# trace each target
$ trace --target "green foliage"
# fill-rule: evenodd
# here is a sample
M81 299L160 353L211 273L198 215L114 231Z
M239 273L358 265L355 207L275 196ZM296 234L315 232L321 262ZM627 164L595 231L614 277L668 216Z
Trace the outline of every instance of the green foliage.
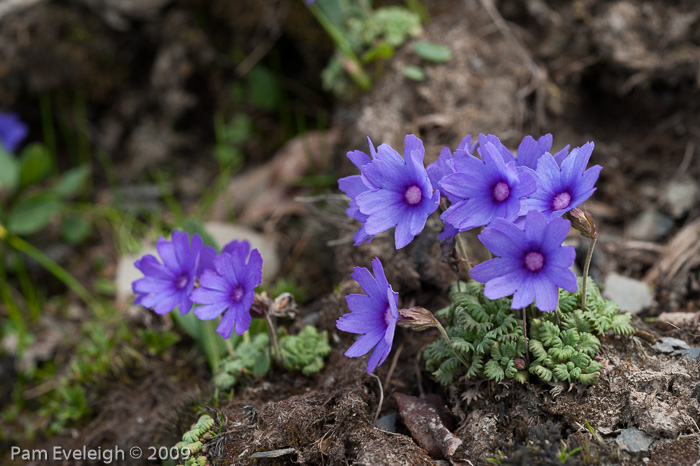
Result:
M452 57L452 51L446 46L425 41L419 41L415 43L413 48L415 53L423 59L437 63L441 63L449 61Z
M410 65L412 66L407 66L403 68L403 75L412 80L420 82L426 80L426 75L424 70L420 67Z
M270 363L268 352L268 337L266 333L258 333L251 338L249 342L244 341L238 344L235 348L235 359L228 356L223 358L218 364L215 369L214 382L215 387L222 391L229 391L242 377L251 376L261 377L265 375L269 369Z
M383 62L393 56L397 48L404 44L409 38L419 36L422 32L420 14L402 6L389 6L372 9L369 2L360 2L344 0L319 0L309 8L337 45L336 52L322 73L323 87L338 96L347 98L351 80L366 90L372 82L364 69L363 64L374 63L380 72Z
M309 376L319 372L324 368L324 357L330 353L331 348L328 342L328 335L326 331L319 333L315 326L308 325L297 335L287 335L284 329L280 329L279 348L283 366L288 370L300 370L304 375Z
M181 464L186 466L201 465L207 464L205 455L201 454L203 443L214 436L218 434L221 429L221 425L214 420L209 414L202 414L196 423L192 425L188 431L183 434L181 441L177 443L174 447L177 451L178 457L172 459L185 460Z
M529 314L528 338L530 367L525 368L525 344L522 331L522 310L511 310L511 299L490 300L483 295L484 284L472 281L461 285L463 292L458 292L454 285L451 295L452 305L438 312L437 316L446 321L446 330L451 340L450 347L441 339L431 344L424 353L427 367L442 384L448 385L460 376L473 377L485 377L497 383L508 378L524 383L531 373L547 382L562 382L592 384L598 380L602 366L593 359L601 344L597 336L609 331L616 334L631 335L634 331L630 324L630 314L621 314L618 306L602 297L594 283L589 282L586 310L577 309L581 296L581 291L571 293L560 289L560 305L558 309L561 321L559 327L556 312L542 313L532 305L525 311ZM467 367L460 363L456 355L468 363Z

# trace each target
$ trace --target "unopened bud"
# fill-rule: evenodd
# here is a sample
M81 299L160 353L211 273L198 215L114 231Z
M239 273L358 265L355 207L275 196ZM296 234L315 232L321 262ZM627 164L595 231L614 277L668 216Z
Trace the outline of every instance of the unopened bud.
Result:
M595 221L591 214L578 208L574 208L565 215L572 222L572 227L579 231L583 236L592 239L597 239L597 234Z
M527 367L526 366L525 360L521 359L522 358L520 358L514 359L514 365L517 370L523 370Z
M250 311L251 316L255 318L264 318L269 311L272 301L267 292L263 291L261 294L255 293L254 299Z
M436 319L430 311L421 307L413 307L409 309L400 309L399 311L400 317L398 321L398 324L403 327L418 331L427 330L427 329L436 327Z

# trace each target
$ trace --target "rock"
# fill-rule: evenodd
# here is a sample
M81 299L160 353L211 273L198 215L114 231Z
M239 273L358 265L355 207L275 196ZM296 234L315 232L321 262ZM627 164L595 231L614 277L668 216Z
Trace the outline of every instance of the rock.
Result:
M644 432L634 427L633 428L623 429L619 436L615 440L621 448L631 453L646 452L653 441L653 438Z
M207 222L204 227L220 247L235 239L245 239L249 241L252 247L259 250L263 259L263 283L270 283L279 271L280 262L277 256L274 242L253 230L235 225L216 222ZM144 247L139 254L122 256L119 260L116 275L117 302L124 302L132 296L132 289L131 285L133 281L143 277L142 273L133 265L135 261L147 254L151 254L157 257L157 250L152 244Z
M681 340L675 338L669 337L662 337L660 342L651 347L663 353L671 353L679 349L684 350L689 350L690 346L685 342Z
M697 359L700 355L700 348L698 347L690 347L692 348L681 350L680 352L681 356L686 357L690 359Z
M623 311L627 311L633 314L637 314L652 304L652 296L648 285L644 282L614 273L607 276L605 283L605 289L604 296L618 304Z
M674 224L673 220L653 209L647 209L640 214L627 226L626 231L629 236L634 239L646 241L652 241L660 239L669 233Z
M667 207L672 216L677 219L689 212L696 204L700 189L698 187L697 183L688 179L670 183L666 188L662 196Z
M396 433L396 422L398 414L399 413L395 412L384 416L378 419L375 426L379 429L385 430L389 432Z

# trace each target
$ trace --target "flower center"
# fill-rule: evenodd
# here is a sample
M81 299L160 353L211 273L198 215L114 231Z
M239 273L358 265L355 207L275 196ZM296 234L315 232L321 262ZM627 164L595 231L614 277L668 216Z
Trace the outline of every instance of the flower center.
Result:
M496 201L501 202L505 201L509 197L510 193L510 189L508 184L502 181L496 184L493 188L493 195Z
M571 195L567 192L561 192L553 199L552 206L553 210L560 210L568 207L571 201Z
M416 205L420 203L422 198L422 192L420 188L416 185L412 185L406 190L405 195L405 201L410 205Z
M394 319L392 315L390 306L388 306L385 311L384 314L384 318L386 326L389 327L393 319Z
M245 294L245 290L242 286L238 286L238 287L234 289L230 296L232 301L236 303L240 302Z
M527 269L532 272L536 272L543 268L544 262L544 257L540 252L532 251L527 254L524 261Z
M175 285L178 290L184 290L188 284L189 282L189 274L184 273L179 276L178 277L175 282Z

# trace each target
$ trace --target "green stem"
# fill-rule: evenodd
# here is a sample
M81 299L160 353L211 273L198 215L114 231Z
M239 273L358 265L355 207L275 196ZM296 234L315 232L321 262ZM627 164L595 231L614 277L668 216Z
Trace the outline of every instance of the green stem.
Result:
M230 341L229 339L224 339L224 342L227 350L231 359L235 359L235 352L233 346Z
M585 311L586 302L587 294L587 286L588 274L593 253L597 240L594 236L591 240L584 265L582 284L581 310Z
M371 87L371 79L365 71L359 59L353 50L351 45L341 30L334 24L330 21L317 5L313 4L308 7L317 20L326 31L336 44L338 48L352 65L352 68L345 67L353 80L361 89L366 90Z
M5 254L1 254L0 257L0 294L7 310L10 320L18 326L21 336L23 336L26 326L26 324L21 311L12 298L10 288L7 279L4 260ZM22 337L19 341L23 341Z
M456 356L462 363L468 370L472 366L468 362L453 349L451 347L451 341L446 331L437 318L434 318L435 324L441 335L447 344Z
M471 268L466 246L466 245L459 232L455 237L456 241L456 246L457 252L460 258L460 263L463 263L466 269L465 274L465 281L468 282L470 278L470 272Z
M106 313L105 309L101 303L91 295L92 294L68 272L40 250L18 236L9 235L4 239L9 245L18 251L23 253L36 261L63 283L95 311L98 316L104 316Z

